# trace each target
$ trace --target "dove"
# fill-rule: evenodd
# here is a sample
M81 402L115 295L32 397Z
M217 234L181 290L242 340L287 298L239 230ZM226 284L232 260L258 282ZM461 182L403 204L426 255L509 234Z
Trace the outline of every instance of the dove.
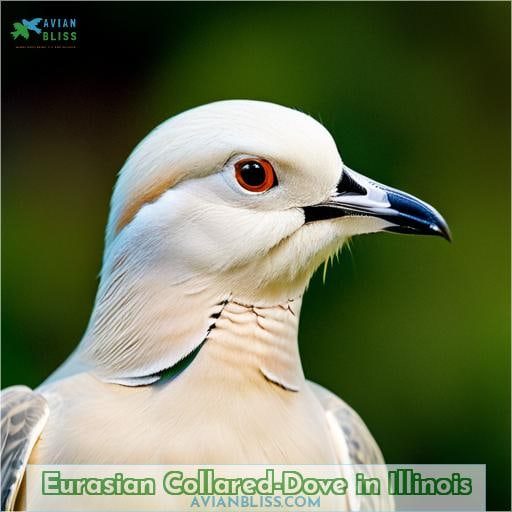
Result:
M90 320L81 342L67 360L34 391L22 385L5 389L2 394L2 507L9 510L26 506L22 483L26 464L384 464L378 445L357 413L333 392L305 379L297 341L302 297L315 270L355 235L382 231L451 238L445 219L430 205L406 193L372 180L346 166L330 133L312 117L291 108L254 100L225 100L193 108L162 123L137 145L120 171L111 200L99 286ZM346 498L345 509L392 509L389 497ZM339 343L337 331L333 329L332 344Z

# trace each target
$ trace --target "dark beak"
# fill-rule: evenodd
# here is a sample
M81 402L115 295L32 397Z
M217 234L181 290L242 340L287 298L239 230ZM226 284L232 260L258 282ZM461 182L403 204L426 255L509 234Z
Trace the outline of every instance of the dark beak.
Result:
M340 181L334 194L325 203L309 206L304 208L306 223L316 221L351 216L375 217L386 221L383 230L397 233L416 234L440 236L451 242L451 235L448 225L441 215L430 205L411 195L372 181L364 176L344 166Z

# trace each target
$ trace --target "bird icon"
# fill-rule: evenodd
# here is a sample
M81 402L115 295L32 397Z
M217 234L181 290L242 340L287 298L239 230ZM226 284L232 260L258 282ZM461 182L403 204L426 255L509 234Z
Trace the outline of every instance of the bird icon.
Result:
M36 18L29 21L25 19L22 20L23 25L29 30L33 31L40 35L41 31L42 30L37 27L37 26L42 20L42 18Z
M14 31L11 31L11 35L14 40L15 40L20 36L24 38L24 39L28 39L29 37L29 32L27 28L27 27L20 23L16 22L14 24L13 22Z
M147 135L131 153L120 172L112 195L99 287L88 326L79 345L61 367L35 390L19 385L2 391L2 510L22 510L27 500L21 484L27 464L384 464L384 460L376 442L356 412L335 394L304 377L298 345L299 319L303 295L313 272L353 235L383 231L451 238L446 222L432 206L408 194L376 182L349 168L342 160L331 134L318 122L304 113L276 104L249 100L227 100L200 106L170 118ZM351 497L344 504L345 509L392 509L392 501L386 496Z

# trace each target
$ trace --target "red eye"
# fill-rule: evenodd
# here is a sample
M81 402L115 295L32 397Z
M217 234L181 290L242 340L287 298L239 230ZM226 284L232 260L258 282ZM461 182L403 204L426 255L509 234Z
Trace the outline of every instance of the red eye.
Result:
M277 179L272 166L268 161L261 159L245 159L235 163L235 173L238 183L245 189L252 192L263 192L268 190L277 184Z

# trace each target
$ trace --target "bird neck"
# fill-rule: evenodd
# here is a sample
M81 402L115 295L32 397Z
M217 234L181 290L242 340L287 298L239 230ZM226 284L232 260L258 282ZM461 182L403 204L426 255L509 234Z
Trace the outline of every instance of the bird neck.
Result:
M217 360L218 365L245 367L287 389L296 390L304 379L298 349L298 327L301 298L275 300L239 299L230 292L221 292L207 280L169 284L160 274L146 272L143 276L125 272L121 266L100 283L94 310L86 333L76 353L81 367L85 364L102 380L130 386L147 385L160 381L164 374L174 377L180 371L187 371L199 353L205 353Z
M304 381L304 377L298 347L298 330L301 299L291 299L279 304L254 306L242 303L234 299L227 301L213 327L201 351L209 363L205 366L219 368L233 380L242 381L249 378L257 381L263 378L287 390L298 391Z

